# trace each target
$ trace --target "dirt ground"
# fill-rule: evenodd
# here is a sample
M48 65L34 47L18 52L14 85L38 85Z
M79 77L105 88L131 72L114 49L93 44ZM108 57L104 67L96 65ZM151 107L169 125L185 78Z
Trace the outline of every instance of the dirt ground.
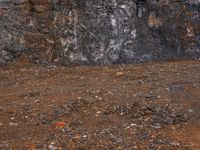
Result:
M139 65L118 65L99 67L78 67L46 66L30 64L23 60L17 60L7 65L0 67L0 149L5 150L92 150L168 150L200 150L200 61L193 61L189 60L181 61L154 63L150 63Z

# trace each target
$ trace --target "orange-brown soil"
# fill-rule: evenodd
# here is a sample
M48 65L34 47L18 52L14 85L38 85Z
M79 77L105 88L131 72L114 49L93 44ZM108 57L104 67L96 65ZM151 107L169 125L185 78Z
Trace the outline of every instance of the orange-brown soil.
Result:
M53 150L86 150L119 149L123 150L127 149L156 150L200 150L200 61L181 61L143 64L141 65L120 65L97 67L76 67L48 66L34 65L21 60L19 64L17 61L0 67L0 149L5 150L9 149L18 150L42 150L46 149Z

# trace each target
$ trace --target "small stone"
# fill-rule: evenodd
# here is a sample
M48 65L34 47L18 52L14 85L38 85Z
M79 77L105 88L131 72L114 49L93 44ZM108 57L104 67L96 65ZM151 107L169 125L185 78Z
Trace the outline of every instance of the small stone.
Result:
M18 126L18 124L13 122L10 122L9 125L12 126Z
M157 98L160 99L161 97L162 96L158 95Z
M137 146L133 146L134 149L138 149L138 147Z
M55 142L53 142L47 147L51 150L57 150L59 148L55 146Z
M74 138L74 139L78 139L78 140L82 137L80 135L76 135Z
M96 99L100 100L104 99L102 97L96 96L95 97Z
M116 77L120 77L124 75L124 73L122 72L117 72L116 75Z
M77 97L77 100L81 100L83 98L81 97Z
M41 101L39 100L35 100L34 103L39 103Z
M193 113L193 110L192 109L188 109L189 114L190 113Z
M113 95L112 91L109 91L108 94Z
M83 135L83 138L87 138L87 135Z
M170 142L171 145L174 146L180 147L180 144L177 142Z
M156 129L160 129L161 128L161 124L160 123L156 123L156 124L152 126L152 127Z
M131 123L130 126L137 126L137 124Z
M139 80L138 82L141 86L142 84L143 86L144 82L143 80Z
M96 114L101 114L101 111L97 111Z

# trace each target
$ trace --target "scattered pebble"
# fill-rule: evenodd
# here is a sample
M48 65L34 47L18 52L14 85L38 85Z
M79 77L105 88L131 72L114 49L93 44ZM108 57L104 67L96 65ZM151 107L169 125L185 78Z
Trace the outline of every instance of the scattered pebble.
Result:
M82 100L82 97L77 97L77 100Z
M18 126L18 124L13 122L10 122L9 125L12 126Z
M124 73L122 72L117 72L116 75L116 77L120 77L124 75Z
M180 144L177 142L171 142L169 143L173 146L180 147Z
M58 150L58 148L59 147L55 146L55 142L53 142L48 146L49 150Z
M197 106L191 105L190 100L195 103L198 98L190 99L179 97L175 91L173 94L172 90L182 90L177 86L171 87L172 82L178 84L174 81L172 81L165 76L161 78L152 72L150 78L142 73L144 69L137 71L136 70L128 72L120 73L116 76L122 76L127 73L128 77L121 80L115 78L116 82L114 83L113 79L110 75L103 77L107 80L111 78L111 84L109 81L101 84L101 77L95 75L94 80L92 74L91 79L83 72L86 81L81 81L85 86L75 87L71 88L70 84L63 84L63 81L71 82L63 78L57 78L61 72L53 74L50 79L56 78L56 87L53 87L54 83L49 82L50 86L48 90L42 90L42 83L40 88L41 94L29 94L26 99L17 96L20 94L16 92L16 103L14 100L2 102L3 108L0 107L3 116L0 124L4 135L10 134L10 128L14 134L21 136L24 141L32 142L36 146L31 149L40 149L53 150L70 149L90 149L94 144L94 149L140 149L141 147L144 149L182 149L184 145L183 142L185 137L180 136L178 142L170 141L176 139L176 133L181 131L188 132L192 131L191 135L187 134L188 138L198 133L191 123L192 119L198 123L197 115L189 114L194 112L198 114ZM5 140L4 145L8 144L9 148L14 144L19 140ZM183 87L190 88L190 82L189 84L183 79L184 86L178 82ZM79 86L81 80L73 80L72 83ZM25 93L30 93L26 91L34 91L32 86L31 89L25 89ZM112 70L108 70L111 75L117 72ZM165 91L169 85L170 92ZM26 82L19 84L25 87ZM137 82L140 82L145 85L140 86ZM50 78L40 78L45 81ZM173 135L168 134L168 131L173 132ZM188 99L189 105L185 105ZM75 77L79 79L82 75ZM34 82L35 89L38 89ZM7 81L7 78L1 79ZM185 93L181 91L184 97ZM40 72L38 75L43 76ZM186 144L190 145L186 140ZM26 136L31 131L30 135ZM193 77L191 83L194 81ZM192 117L191 120L188 116Z
M193 110L192 109L188 109L189 114L190 113L193 113Z
M97 111L95 115L95 116L99 116L102 112L101 111Z
M98 96L95 96L95 98L99 100L103 100L103 98Z

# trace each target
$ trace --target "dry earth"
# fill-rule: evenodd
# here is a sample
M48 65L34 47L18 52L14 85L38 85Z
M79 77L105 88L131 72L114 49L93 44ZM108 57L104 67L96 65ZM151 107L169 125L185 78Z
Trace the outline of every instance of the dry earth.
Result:
M97 150L107 149L130 150L134 149L143 150L199 150L200 148L200 61L189 61L191 60L156 63L151 63L139 65L119 65L99 67L83 67L41 66L31 64L20 58L20 59L0 68L0 149L5 150L42 150L46 149L53 150L86 150L90 149Z

